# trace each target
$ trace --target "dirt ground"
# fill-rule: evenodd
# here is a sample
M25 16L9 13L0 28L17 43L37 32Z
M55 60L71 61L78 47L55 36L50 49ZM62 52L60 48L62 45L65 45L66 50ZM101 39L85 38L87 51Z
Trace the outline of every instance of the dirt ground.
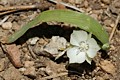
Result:
M0 80L120 80L120 19L119 21L120 13L120 0L56 0L59 2L63 2L74 6L78 8L83 10L83 11L99 21L104 28L105 28L109 35L110 37L112 32L113 33L114 33L113 37L111 37L110 43L110 49L106 51L99 51L97 55L93 60L91 65L90 65L86 62L85 62L81 64L68 64L68 60L69 60L66 54L61 57L57 60L54 59L55 57L49 53L43 50L44 46L46 46L51 40L52 36L57 36L64 37L68 42L70 37L70 35L75 28L68 25L63 24L54 22L52 23L45 23L39 24L30 29L20 38L15 42L11 44L2 44L1 42L0 51ZM40 13L47 10L57 9L61 8L68 9L72 9L64 6L65 5L56 4L47 0L0 0L0 40L5 37L9 36L18 30L24 25L34 18ZM31 42L30 38L34 38L38 41L33 44L29 42ZM33 5L37 5L37 7L30 7ZM14 10L11 9L11 7L14 7ZM25 6L28 8L23 8L23 6ZM115 28L115 31L112 30ZM54 45L56 44L51 44Z

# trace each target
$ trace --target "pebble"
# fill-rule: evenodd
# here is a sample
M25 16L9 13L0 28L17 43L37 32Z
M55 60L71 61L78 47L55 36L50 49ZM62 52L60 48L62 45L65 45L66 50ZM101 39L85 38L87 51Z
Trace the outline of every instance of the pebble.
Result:
M0 71L3 71L5 68L5 59L3 58L4 59L0 59Z
M113 23L112 20L107 19L107 20L104 21L104 24L108 26L110 26L111 23Z
M89 16L93 17L96 21L98 19L98 15L96 14L92 14Z
M32 45L35 45L36 43L39 39L39 37L33 37L35 38L31 38L27 41Z
M87 8L89 5L88 1L84 1L84 6Z
M54 55L54 54L58 54L59 52L58 51L63 49L64 50L65 49L67 45L67 41L64 37L54 36L53 36L49 43L45 46L44 50Z
M6 22L2 24L2 28L6 30L10 30L12 27L12 23L10 22Z
M75 0L75 3L75 4L79 4L83 1L81 0ZM73 0L73 1L74 1L74 0Z
M9 68L5 71L4 72L2 76L5 80L21 80L22 77L24 77L20 74L19 69L18 71L15 67L11 67Z
M36 74L35 67L30 67L26 69L24 73L24 75L28 76L32 78L36 78Z
M11 45L6 45L6 50L9 57L11 61L15 67L21 67L22 65L20 57L21 57L21 53L19 49L16 45L17 44L9 44ZM17 55L17 56L16 57L16 55Z
M24 65L26 68L29 67L33 66L34 65L34 61L26 61L25 60Z
M19 68L20 73L21 72L23 72L27 69L23 67L24 68Z
M100 0L105 4L110 4L110 0Z
M114 75L114 74L116 70L115 66L109 61L107 60L102 61L100 62L100 66L104 71L113 75Z
M16 31L20 29L20 25L16 22L13 22L13 26L12 29L16 30Z
M97 76L96 80L104 80L104 78L99 76Z

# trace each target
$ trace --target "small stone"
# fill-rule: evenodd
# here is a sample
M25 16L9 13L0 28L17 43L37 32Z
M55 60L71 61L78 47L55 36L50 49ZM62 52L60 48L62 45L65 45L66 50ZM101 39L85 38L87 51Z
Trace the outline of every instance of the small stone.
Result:
M104 21L104 24L108 26L112 23L112 22L113 21L108 19Z
M3 58L4 59L0 59L0 71L3 71L5 68L5 59Z
M104 71L113 75L115 73L116 69L114 65L109 61L107 60L102 61L100 62L100 66Z
M10 22L6 22L2 24L2 28L8 30L12 28L12 23Z
M75 3L75 4L79 4L83 1L81 0L75 0ZM73 0L73 1L74 1L74 0Z
M40 38L38 42L40 45L44 45L48 43L48 41L42 38Z
M89 5L88 1L84 1L84 6L87 8Z
M24 75L28 76L32 78L36 78L36 74L35 67L30 67L26 69L24 73Z
M25 68L19 68L20 73L21 72L23 72L27 69Z
M33 66L34 65L34 61L26 61L25 60L24 65L26 68L29 67Z
M36 43L39 39L39 37L35 37L28 40L28 41L31 45L35 45Z
M7 53L11 61L15 67L21 67L22 66L21 59L20 60L21 53L19 49L16 45L17 44L9 44L11 45L6 45L6 47Z
M97 76L96 80L104 80L104 78L99 76Z
M96 21L98 19L98 15L96 14L92 14L89 16L93 17Z
M110 0L103 0L101 1L105 4L110 4Z
M13 22L13 26L12 29L17 31L18 30L20 29L20 25L16 22Z
M67 41L64 37L54 36L53 36L49 43L45 46L44 50L54 55L54 54L58 54L59 52L59 50L64 50L65 49L67 45Z
M73 4L74 2L75 4L75 0L68 0L68 2Z
M104 79L105 80L109 80L109 76L106 72L106 75L105 73L103 77Z
M18 70L14 67L11 67L9 68L5 71L4 72L2 76L5 80L21 80L22 76L23 77Z

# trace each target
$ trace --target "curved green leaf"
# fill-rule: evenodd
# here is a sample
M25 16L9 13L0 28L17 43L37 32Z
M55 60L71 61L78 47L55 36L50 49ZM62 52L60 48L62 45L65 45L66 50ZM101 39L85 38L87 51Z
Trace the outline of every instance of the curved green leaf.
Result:
M30 28L37 25L38 24L42 22L46 22L53 21L62 22L75 25L84 30L90 32L98 38L98 40L99 40L104 44L102 45L107 44L109 45L108 35L104 28L94 19L84 13L81 13L69 10L47 10L49 11L45 11L38 15L36 18L25 25L17 32L15 33L7 39L6 43L11 43L18 39L20 37ZM108 46L104 46L105 49Z

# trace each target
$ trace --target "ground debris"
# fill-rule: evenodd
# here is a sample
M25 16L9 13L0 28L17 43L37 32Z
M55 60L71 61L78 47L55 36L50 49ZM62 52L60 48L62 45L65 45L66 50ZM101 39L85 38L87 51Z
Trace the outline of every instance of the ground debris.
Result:
M67 40L65 38L57 36L53 36L50 41L45 47L44 50L54 55L55 54L59 54L59 50L64 50L67 46Z
M6 48L8 56L15 67L21 67L22 65L20 58L21 54L20 50L18 48L15 44L9 44L11 45L6 45Z
M2 75L5 80L21 80L23 76L22 76L18 70L13 67L11 67L7 69L3 74L4 75Z
M5 58L1 59L0 60L0 72L4 70L6 66L5 65Z
M115 74L116 69L114 65L109 61L107 60L102 61L100 62L100 66L104 71L113 75L114 74Z
M12 27L12 23L10 22L6 22L2 24L2 28L6 30L10 30Z
M29 77L34 79L35 77L36 79L36 74L35 67L29 67L28 69L27 67L24 73L24 75L28 76Z

